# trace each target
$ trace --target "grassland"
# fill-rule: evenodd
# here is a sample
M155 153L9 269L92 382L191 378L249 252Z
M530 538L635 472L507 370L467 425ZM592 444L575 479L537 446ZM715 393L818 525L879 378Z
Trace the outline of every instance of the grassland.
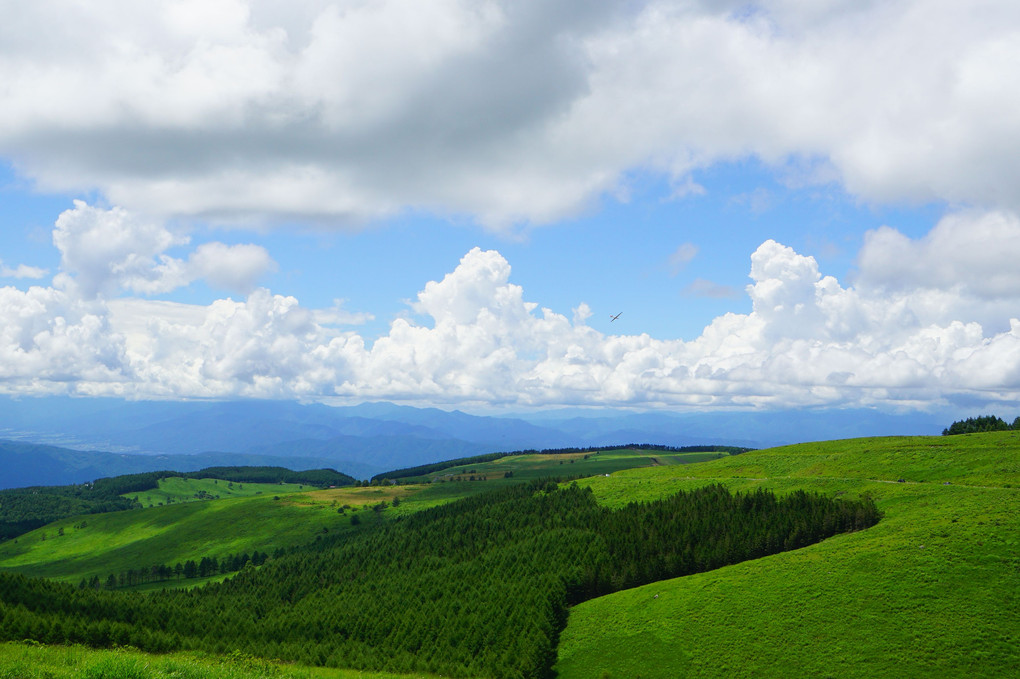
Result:
M41 646L33 644L0 643L0 679L413 679L417 678L428 679L431 675L406 675L308 667L270 662L237 654L220 659L195 654L179 653L157 656L127 649L107 650L94 650L81 647Z
M83 579L156 564L172 564L206 556L215 557L254 551L272 552L278 548L287 548L312 542L319 536L338 531L366 530L382 518L381 513L366 511L365 507L401 496L410 497L419 489L412 487L345 487L280 495L263 495L199 502L176 503L165 506L67 518L0 544L0 569L76 583ZM360 526L351 526L351 513L358 513L364 520ZM345 505L351 507L342 514L337 511Z
M443 482L459 478L465 480L472 476L485 478L489 481L502 479L509 472L515 481L536 479L553 475L566 477L604 475L631 468L687 464L726 457L728 453L708 452L677 453L673 452L622 448L613 450L548 454L512 455L488 462L456 466L433 473L422 479L432 482Z
M143 508L154 507L168 504L204 500L286 494L305 490L305 486L297 484L238 483L217 479L190 479L178 477L161 478L156 489L124 494L123 497L137 500Z
M738 491L763 486L779 493L800 489L850 497L870 494L886 514L881 524L866 531L835 537L810 547L685 578L661 582L587 602L574 608L560 642L557 669L562 679L678 676L985 677L1020 676L1020 467L1020 431L952 437L866 439L807 444L755 452L690 467L637 469L579 482L591 486L601 502L611 506L662 496L674 490L718 482Z

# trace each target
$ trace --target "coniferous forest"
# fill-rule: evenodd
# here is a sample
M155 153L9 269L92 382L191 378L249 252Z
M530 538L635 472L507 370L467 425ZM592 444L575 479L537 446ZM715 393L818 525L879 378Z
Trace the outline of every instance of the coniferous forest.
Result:
M717 485L611 511L598 505L589 490L537 481L503 488L415 514L354 537L320 540L306 548L247 567L229 580L194 590L171 590L146 594L77 587L18 575L0 574L0 640L32 639L46 643L82 643L95 646L129 645L152 651L199 649L218 653L238 650L255 655L314 664L396 671L430 671L452 676L549 677L570 605L615 591L801 547L841 532L863 529L876 523L880 515L871 500L851 501L798 492L779 498L763 490L736 495Z

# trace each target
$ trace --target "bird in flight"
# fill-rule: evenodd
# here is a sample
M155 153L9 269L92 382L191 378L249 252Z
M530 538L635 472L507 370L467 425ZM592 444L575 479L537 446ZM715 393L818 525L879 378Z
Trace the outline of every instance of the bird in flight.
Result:
M612 322L618 319L622 313L622 312L615 314L615 316L611 314L610 321Z

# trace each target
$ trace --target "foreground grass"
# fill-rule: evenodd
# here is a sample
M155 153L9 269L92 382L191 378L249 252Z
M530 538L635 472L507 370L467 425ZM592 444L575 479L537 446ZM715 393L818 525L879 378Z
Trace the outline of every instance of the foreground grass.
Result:
M1013 432L958 437L865 439L800 445L745 454L694 467L641 469L580 482L591 486L602 503L613 506L719 481L737 491L762 486L779 493L800 489L850 497L871 494L885 513L884 520L868 531L836 537L803 549L702 574L653 584L587 602L574 608L561 639L557 669L563 679L678 676L987 677L1020 676L1020 487L1020 435Z
M81 647L44 646L13 643L0 643L0 679L356 679L409 679L432 675L404 675L308 667L275 663L238 654L221 658L181 653L158 656L125 649L109 650L94 650Z

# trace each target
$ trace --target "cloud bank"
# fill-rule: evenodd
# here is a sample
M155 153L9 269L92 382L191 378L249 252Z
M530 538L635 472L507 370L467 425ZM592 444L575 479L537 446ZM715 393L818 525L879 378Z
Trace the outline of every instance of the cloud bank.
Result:
M444 279L425 283L405 317L394 320L386 334L371 341L350 328L359 319L339 309L307 309L296 299L258 287L240 300L225 298L202 307L114 293L160 287L181 279L179 269L204 270L202 261L213 249L227 258L227 279L247 281L269 256L218 244L198 247L188 258L171 258L163 251L183 242L160 227L139 228L133 215L119 208L105 210L80 203L57 219L53 241L62 252L62 267L52 287L0 287L0 390L15 394L65 393L143 398L215 398L244 397L360 400L381 399L433 404L538 406L567 405L781 408L803 406L931 407L956 402L1015 402L1020 395L1020 286L1015 285L1013 244L1020 242L1020 221L1008 215L960 212L946 217L925 237L914 241L887 227L869 233L859 255L857 281L849 287L820 272L815 260L768 239L750 256L750 314L726 314L717 318L693 341L655 339L647 335L606 335L585 324L592 312L582 300L569 317L528 300L524 290L512 282L510 263L495 250L471 249ZM973 258L960 242L980 251L1004 250L998 258Z
M798 173L798 181L837 182L866 201L944 201L1020 209L1015 163L1020 143L1020 88L1005 86L1020 68L1020 6L1009 0L986 0L978 6L946 0L814 3L768 0L755 3L648 0L641 2L505 1L319 0L282 4L260 0L154 0L142 8L126 0L106 0L70 6L56 0L36 0L6 14L0 35L0 152L43 189L97 190L114 204L155 214L272 221L301 217L341 224L362 223L409 208L469 216L492 228L553 221L583 209L603 195L626 195L628 171L649 168L670 176L679 195L698 191L690 173L719 161L752 156Z

